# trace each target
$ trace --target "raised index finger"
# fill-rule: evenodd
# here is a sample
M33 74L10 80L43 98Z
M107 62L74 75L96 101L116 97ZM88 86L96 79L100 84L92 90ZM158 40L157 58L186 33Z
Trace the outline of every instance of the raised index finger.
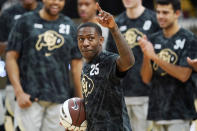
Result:
M97 10L100 12L102 12L102 10L99 4L97 3L96 2L97 8Z

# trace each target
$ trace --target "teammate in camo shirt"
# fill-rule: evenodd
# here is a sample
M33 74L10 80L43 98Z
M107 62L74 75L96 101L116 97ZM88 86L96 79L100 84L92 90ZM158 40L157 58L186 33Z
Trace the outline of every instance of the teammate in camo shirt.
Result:
M59 126L59 109L62 102L71 97L73 97L71 94L72 89L71 89L69 73L69 64L71 64L71 70L75 87L75 96L82 97L80 81L80 77L82 64L81 55L77 47L76 28L70 18L59 13L64 8L65 0L43 0L43 8L38 11L27 13L19 19L11 32L8 42L8 46L6 56L6 66L9 78L14 88L17 102L16 108L15 110L16 122L21 130L36 131L64 131L63 127Z
M186 131L190 130L190 122L197 117L196 112L194 106L194 95L193 86L191 86L191 77L192 69L187 62L187 56L193 59L196 55L196 46L197 40L195 35L189 31L179 27L178 23L178 19L181 13L181 8L179 0L157 0L156 2L157 7L156 7L158 23L163 30L156 33L149 37L149 41L146 40L146 37L142 38L139 43L144 55L143 66L142 65L141 75L144 82L148 84L149 82L151 85L149 99L148 120L153 120L153 131L180 131L178 130Z

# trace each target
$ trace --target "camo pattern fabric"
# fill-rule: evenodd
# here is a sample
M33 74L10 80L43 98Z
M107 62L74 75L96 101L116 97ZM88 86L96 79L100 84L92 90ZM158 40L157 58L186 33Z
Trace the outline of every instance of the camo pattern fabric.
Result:
M194 97L193 88L191 85L191 79L184 83L173 77L166 72L155 63L152 63L153 69L153 74L151 82L151 92L149 98L148 120L173 120L178 119L187 120L191 120L196 118L196 112L194 106ZM197 40L193 33L181 28L177 33L170 38L165 38L162 31L161 31L153 35L150 40L153 44L155 51L161 59L168 63L173 64L177 66L186 67L190 68L187 62L187 57L194 58L196 53L196 47Z
M14 26L17 20L25 13L29 12L31 10L28 10L23 7L22 8L22 4L18 3L16 4L5 10L4 10L0 16L0 41L2 42L7 41L11 30ZM38 2L37 8L33 11L37 11L41 9L42 7L42 3L40 2Z
M82 84L83 98L84 96L86 114L86 118L88 122L88 127L87 131L131 131L128 114L127 111L125 104L123 92L123 89L118 86L120 83L121 78L125 75L125 71L124 73L118 73L116 65L116 60L118 56L119 55L108 52L101 52L101 53L88 63L85 63L82 72L82 81L81 79Z
M156 14L152 11L148 9L145 9L144 13L142 15L135 19L130 19L126 14L126 12L124 12L117 17L116 20L118 26L122 34L124 34L125 38L127 41L129 46L132 50L135 57L135 64L128 72L123 81L121 85L124 89L124 92L125 96L131 97L142 96L148 96L149 94L149 87L146 86L142 81L140 74L141 67L143 59L143 54L139 46L138 42L139 38L145 35L149 36L151 34L156 32L160 30L159 26L156 19ZM108 39L107 46L107 50L111 52L117 53L117 49L111 34L110 34Z
M7 51L11 51L13 50L19 53L20 57L18 61L20 72L20 78L22 86L25 92L30 94L34 98L38 97L40 101L41 100L59 103L63 102L67 99L71 97L71 91L69 73L69 65L73 59L81 59L81 55L78 48L77 43L76 32L76 28L74 24L71 19L65 16L60 15L58 19L54 21L47 21L41 18L40 17L38 12L31 12L22 16L22 18L18 20L10 35L8 43L8 47Z

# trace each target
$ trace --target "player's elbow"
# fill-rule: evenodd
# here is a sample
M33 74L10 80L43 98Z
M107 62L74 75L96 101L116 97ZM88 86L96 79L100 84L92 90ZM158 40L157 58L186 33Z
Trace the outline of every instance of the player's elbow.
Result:
M192 69L188 68L184 70L186 71L181 74L183 75L179 75L179 80L184 83L188 81L191 75L192 71Z
M142 77L142 79L143 83L148 84L150 83L150 79L149 79Z
M130 56L128 59L128 64L127 62L128 66L128 70L129 69L135 64L135 60L134 56Z
M183 83L187 82L190 77L188 75L183 75L185 76L182 76L178 79Z

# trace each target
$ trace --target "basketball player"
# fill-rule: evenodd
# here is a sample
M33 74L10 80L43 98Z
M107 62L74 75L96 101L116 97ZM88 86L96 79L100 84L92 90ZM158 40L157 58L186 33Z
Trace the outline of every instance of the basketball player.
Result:
M157 15L157 19L162 30L162 31L156 33L149 38L150 42L146 40L146 37L140 40L140 46L142 49L144 57L141 73L142 78L145 83L151 83L149 99L148 120L153 120L153 131L189 131L190 127L190 122L196 118L196 112L194 107L193 88L191 85L190 78L192 70L187 62L187 57L194 58L195 54L195 45L197 42L197 40L194 34L184 29L179 27L178 23L178 19L181 13L181 6L179 0L157 0L157 9L156 7Z
M30 11L37 10L41 9L42 5L41 3L36 1L37 0L18 0L20 1L16 4L7 9L4 10L0 16L0 63L4 63L5 64L4 58L5 56L5 50L10 32L12 28L15 24L18 19L25 13ZM15 99L13 88L10 83L9 81L6 86L6 90L5 94L6 98L5 103L7 112L6 114L6 118L5 122L10 123L8 124L4 123L7 129L7 124L9 128L11 127L10 120L13 119L14 115L14 108L15 102L14 97ZM6 72L4 66L0 66L1 69L0 70ZM7 76L6 75L2 78L0 78L0 80L3 79L6 81ZM2 110L1 108L0 113ZM5 74L7 73L2 73ZM2 81L0 83L1 83Z
M59 109L62 102L71 97L71 91L69 73L69 64L71 64L71 70L75 87L75 95L78 97L82 97L80 82L80 78L82 62L80 53L77 46L76 29L72 21L66 16L59 13L64 8L65 0L43 0L44 7L38 11L28 13L24 15L19 19L17 21L9 37L8 46L6 56L6 66L9 78L13 86L17 101L17 105L15 110L16 122L19 126L21 130L36 131L64 131L63 127L59 127Z
M156 19L156 14L150 10L142 6L142 0L122 0L123 3L126 9L126 11L125 11L119 15L116 19L117 24L120 30L124 35L129 45L129 48L132 49L136 60L136 63L133 68L131 68L128 72L121 85L124 89L125 99L130 119L131 124L133 131L147 131L147 130L149 126L151 124L146 121L147 116L148 104L148 100L149 88L143 83L140 75L140 71L143 59L143 54L139 46L138 42L138 38L143 36L144 34L149 35L159 30L159 26ZM114 42L111 35L109 35L109 38L107 44L107 50L113 52L117 53L117 50Z
M98 1L100 0L78 0L78 13L82 21L82 23L89 22L93 22L98 24L98 23L95 18L96 18L97 12L96 3L100 2ZM103 46L102 46L104 50L106 46L107 36L108 38L108 31L109 33L108 29L100 25L99 26L101 27L103 36L104 38Z
M128 47L128 45L122 34L120 32L116 24L112 15L102 10L97 3L97 8L99 12L97 19L98 23L105 27L109 28L116 43L118 49L119 55L113 53L102 51L102 44L104 40L101 29L97 24L88 22L83 24L78 27L78 46L85 60L82 72L82 88L85 104L86 113L86 117L88 124L87 131L131 131L130 124L123 95L123 89L118 86L120 83L120 79L124 77L127 71L134 63L134 57L132 51Z

